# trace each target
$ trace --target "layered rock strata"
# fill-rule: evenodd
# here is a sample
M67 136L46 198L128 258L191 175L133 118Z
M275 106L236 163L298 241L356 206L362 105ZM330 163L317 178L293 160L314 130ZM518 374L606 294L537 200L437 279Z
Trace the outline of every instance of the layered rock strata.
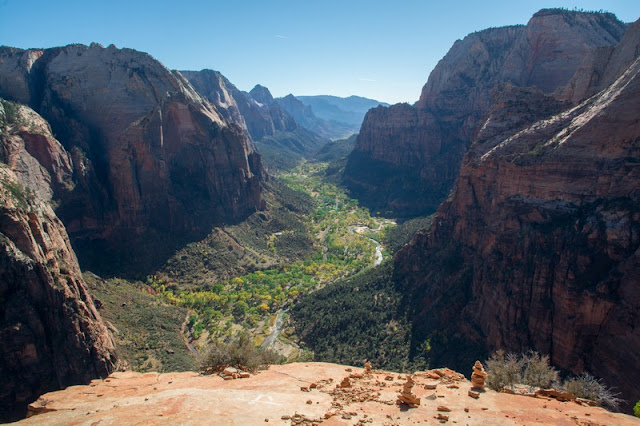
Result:
M446 197L458 174L463 157L484 117L493 105L493 91L502 84L509 83L518 87L535 87L548 94L566 86L586 58L598 49L615 46L623 36L626 26L611 14L571 12L566 10L552 9L537 12L526 25L490 29L474 33L457 42L433 70L416 105L400 104L387 108L379 107L372 110L366 116L345 172L344 181L354 195L375 211L398 216L412 216L433 212Z
M60 144L52 136L44 121L34 112L25 107L3 102L0 106L0 262L0 378L0 421L15 420L25 414L27 405L43 393L77 384L85 384L94 378L105 377L113 371L118 362L114 343L98 312L84 280L64 227L49 204L55 185L64 185L71 171L69 157Z
M640 59L635 57L608 88L573 107L551 116L547 115L559 105L553 100L549 103L533 92L526 96L539 98L541 120L526 125L537 113L515 99L495 106L466 157L451 199L441 205L430 231L420 233L396 257L396 278L416 302L409 302L414 310L415 346L430 336L435 361L466 348L465 355L456 357L457 362L466 364L496 348L520 353L532 348L550 355L551 363L574 374L586 371L602 377L608 385L615 387L628 402L638 400L639 371L628 366L640 363L640 150L640 126L638 122L640 91ZM625 51L638 40L626 39L615 50ZM504 126L505 117L511 117L511 124ZM637 21L629 31L638 29Z
M72 159L74 190L61 199L59 212L84 264L99 271L121 270L133 266L144 269L155 264L171 251L177 240L199 237L214 224L238 220L261 207L260 189L261 163L241 128L226 121L216 107L201 97L179 73L170 71L147 54L128 49L106 48L93 44L88 46L76 45L42 50L0 49L0 95L29 105L46 119ZM151 252L143 248L152 243L159 249Z

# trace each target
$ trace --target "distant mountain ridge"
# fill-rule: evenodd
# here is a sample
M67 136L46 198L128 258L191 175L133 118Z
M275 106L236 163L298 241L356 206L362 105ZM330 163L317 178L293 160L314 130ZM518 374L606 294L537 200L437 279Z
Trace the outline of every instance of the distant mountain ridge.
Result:
M389 106L389 104L372 99L352 95L346 98L329 95L316 95L312 96L295 96L304 104L311 107L315 115L321 119L343 123L354 126L357 131L362 123L365 115L370 109L381 105L385 107Z
M249 92L241 91L219 72L205 69L200 71L184 71L180 72L193 86L201 94L221 111L223 115L246 131L262 156L266 166L276 169L285 169L293 167L302 158L318 149L327 142L322 136L300 124L294 117L273 98L268 88L258 84Z
M323 137L334 140L349 136L354 133L354 127L348 124L336 121L330 121L320 118L315 115L311 106L306 105L293 95L290 94L282 98L277 98L276 101L279 105L295 118L296 121L303 127L318 134Z

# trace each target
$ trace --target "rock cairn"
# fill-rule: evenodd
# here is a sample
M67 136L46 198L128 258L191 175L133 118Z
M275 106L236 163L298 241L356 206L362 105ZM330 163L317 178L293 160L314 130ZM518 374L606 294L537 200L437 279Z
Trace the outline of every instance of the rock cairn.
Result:
M480 361L476 361L473 367L473 371L471 376L472 388L479 390L484 390L485 382L487 375Z
M350 388L351 386L351 382L349 378L350 377L346 377L341 381L342 382L335 387L340 388Z
M420 398L417 398L415 394L412 393L412 389L415 383L412 376L408 375L406 381L403 386L403 389L399 395L397 400L395 404L406 404L411 408L415 408L420 405Z
M372 373L372 367L369 361L366 361L365 364L364 368L365 370L365 374L367 374L367 375Z
M249 378L250 374L247 372L240 370L237 369L233 367L229 366L224 369L220 374L221 377L225 380L232 380L242 378Z

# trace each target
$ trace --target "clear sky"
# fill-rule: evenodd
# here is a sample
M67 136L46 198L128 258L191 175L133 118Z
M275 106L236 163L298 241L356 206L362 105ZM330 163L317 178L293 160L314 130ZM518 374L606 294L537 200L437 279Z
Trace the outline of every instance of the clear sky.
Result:
M242 90L249 90L257 83L267 86L275 96L327 94L340 96L359 95L391 103L416 101L430 72L455 41L471 32L491 27L526 23L533 13L546 6L611 11L626 23L640 18L640 2L636 0L554 0L486 0L482 1L428 0L172 0L139 1L130 0L0 0L0 44L23 48L59 46L74 43L88 44L92 42L131 48L147 52L172 69L197 70L207 68L218 70Z

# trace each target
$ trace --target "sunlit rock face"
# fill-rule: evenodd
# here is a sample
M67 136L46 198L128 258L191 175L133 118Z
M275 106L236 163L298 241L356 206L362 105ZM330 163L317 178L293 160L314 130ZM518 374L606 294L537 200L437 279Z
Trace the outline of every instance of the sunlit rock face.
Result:
M622 42L611 52L612 64L621 71L606 88L577 105L571 105L536 90L505 86L480 129L464 161L451 197L439 207L433 226L419 235L396 256L396 279L414 299L416 344L430 338L434 359L451 358L462 346L468 349L460 364L469 363L474 356L496 349L519 352L532 348L550 355L552 364L575 373L586 371L601 377L630 403L639 400L640 370L629 367L640 363L640 123L637 119L640 95L640 58L627 55L626 67L619 62L622 54L638 44L640 23L635 22Z
M552 93L567 85L585 58L598 49L615 46L623 36L626 26L611 14L571 12L556 9L539 11L526 25L489 29L471 34L456 43L434 69L422 91L420 99L415 105L402 104L385 108L379 107L370 111L364 121L354 150L346 167L344 181L354 195L375 211L396 216L413 216L433 212L446 197L455 182L463 157L480 125L493 104L494 90L505 82L520 87L535 87L546 93Z
M75 45L43 50L25 50L6 48L0 49L0 95L29 105L49 122L57 138L71 156L75 189L62 198L58 213L65 224L79 255L82 265L101 272L132 270L144 272L167 256L178 242L203 235L215 224L239 220L261 207L260 186L262 171L260 158L252 149L246 135L239 126L229 123L212 104L202 98L180 73L170 71L147 54L128 49L106 48L94 44L90 46Z

